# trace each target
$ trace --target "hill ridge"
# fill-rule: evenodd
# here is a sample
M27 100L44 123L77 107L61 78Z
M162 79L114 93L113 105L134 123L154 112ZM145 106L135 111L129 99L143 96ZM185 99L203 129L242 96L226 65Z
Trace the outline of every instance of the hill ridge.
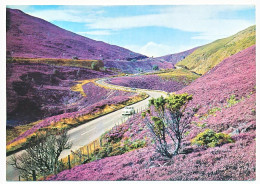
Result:
M122 47L117 46L108 44L104 42L91 39L77 34L59 27L43 19L29 15L20 10L7 8L7 30L7 56L15 57L40 58L64 58L68 59L74 56L76 56L82 59L127 59L132 58L139 59L146 58L146 56L131 51Z
M180 61L175 65L178 66L184 66L189 69L195 72L200 74L204 74L226 58L235 54L255 44L255 31L256 27L254 26L250 26L250 27L235 34L226 38L220 39L200 47L193 52L184 59Z

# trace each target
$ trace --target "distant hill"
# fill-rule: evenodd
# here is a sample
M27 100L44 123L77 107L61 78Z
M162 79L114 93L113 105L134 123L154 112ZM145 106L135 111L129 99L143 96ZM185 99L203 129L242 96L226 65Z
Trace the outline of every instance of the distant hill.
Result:
M42 19L31 16L19 10L7 8L7 23L6 27L7 39L7 56L17 57L36 58L58 58L71 59L74 55L81 59L139 59L146 58L146 56L139 54L118 46L108 44L101 41L97 41L84 37L63 29L48 22Z
M198 47L185 51L179 53L171 54L159 57L154 58L157 59L164 61L170 62L174 64L175 64L180 61L184 59L189 55L195 51Z
M196 50L198 47L192 49L178 53L152 58L147 58L139 60L134 59L129 61L126 60L122 61L123 60L118 61L114 60L109 61L111 60L104 61L105 66L111 68L116 68L124 72L128 73L132 73L145 72L152 71L155 66L158 66L158 69L173 69L175 65L177 62L182 60Z
M176 64L178 66L184 66L188 68L188 69L200 74L203 74L207 72L219 63L224 59L241 51L255 44L255 33L256 27L252 26L242 31L241 31L234 35L223 39L217 40L213 42L206 45L200 47L193 52L184 59Z

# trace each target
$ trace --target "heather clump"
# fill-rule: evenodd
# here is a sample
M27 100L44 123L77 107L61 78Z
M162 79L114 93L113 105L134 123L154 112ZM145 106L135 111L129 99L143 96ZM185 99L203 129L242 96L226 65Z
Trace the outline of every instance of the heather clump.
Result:
M223 133L217 133L210 129L206 129L205 131L200 133L193 139L191 141L192 144L195 144L199 146L214 147L222 145L228 143L232 143L234 142L230 135Z
M129 123L125 123L115 127L111 130L104 134L101 138L104 142L102 146L94 152L91 159L89 160L93 161L94 160L112 156L120 155L132 150L140 148L146 146L146 141L137 139L138 140L132 140L126 136L124 134L130 129L130 125Z
M129 126L126 125L128 124L122 124L114 128L110 131L104 135L104 137L106 140L106 141L110 143L111 142L117 142L121 140L125 132L128 130Z

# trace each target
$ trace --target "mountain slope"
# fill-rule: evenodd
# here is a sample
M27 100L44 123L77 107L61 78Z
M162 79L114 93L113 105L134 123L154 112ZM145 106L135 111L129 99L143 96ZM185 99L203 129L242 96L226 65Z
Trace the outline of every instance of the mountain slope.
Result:
M252 26L236 34L227 38L221 39L213 42L209 44L203 46L197 49L191 54L181 61L176 64L178 66L185 66L189 69L197 73L202 74L206 73L208 71L219 63L224 59L238 52L255 44L255 33L256 27Z
M158 59L164 61L170 62L174 64L175 64L180 61L184 59L189 55L195 51L198 47L194 48L193 48L189 50L184 51L179 53L171 54L155 58L156 59Z
M114 45L110 45L100 41L96 41L76 34L58 27L42 19L34 17L24 13L20 10L12 9L7 8L7 56L17 57L38 58L67 58L71 59L74 55L81 59L112 59L145 58L146 56L132 52L132 51Z

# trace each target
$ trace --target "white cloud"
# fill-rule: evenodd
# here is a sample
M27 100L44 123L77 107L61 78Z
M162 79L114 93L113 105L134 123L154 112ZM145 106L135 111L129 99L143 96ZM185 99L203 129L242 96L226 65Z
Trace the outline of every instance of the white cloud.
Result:
M254 20L248 20L245 18L238 17L236 11L241 10L252 9L254 6L217 5L213 6L193 5L188 6L160 6L157 13L134 16L113 17L105 16L106 7L97 6L62 6L55 9L34 10L28 6L16 6L20 9L27 10L26 12L34 16L42 18L48 21L63 21L85 23L87 30L86 32L80 32L80 34L86 35L111 35L112 31L127 29L152 26L169 28L172 29L177 29L183 31L196 33L196 35L192 37L192 39L213 41L213 40L229 36L254 24L255 24ZM15 9L15 6L11 7Z
M83 36L90 35L110 35L113 33L111 31L107 30L97 30L93 31L81 32L76 32L79 34Z
M33 7L29 6L27 6L26 12L31 15L44 19L48 21L60 21L75 22L84 23L93 22L98 18L96 17L101 16L104 12L100 7L94 6L62 6L58 7L55 9L45 9L41 10L37 9L33 9ZM17 6L18 9L21 9L20 6Z
M101 18L87 25L89 27L93 29L108 29L115 30L128 29L140 27L154 26L163 27L174 29L178 29L183 31L192 32L197 32L198 36L193 39L208 39L212 40L228 36L248 27L256 23L252 20L247 20L240 18L224 18L224 13L231 12L235 10L240 10L249 8L249 6L175 6L170 8L161 9L158 14L154 14L134 16L123 17L109 18Z
M48 21L60 21L77 22L91 22L92 20L91 18L84 16L80 16L80 11L65 9L67 10L50 10L32 11L28 12L29 14L34 16L39 17Z
M150 57L152 56L156 57L165 55L174 53L175 51L173 47L168 45L153 42L149 42L142 46L135 45L131 45L123 46L128 49L129 49L138 53L140 53Z

